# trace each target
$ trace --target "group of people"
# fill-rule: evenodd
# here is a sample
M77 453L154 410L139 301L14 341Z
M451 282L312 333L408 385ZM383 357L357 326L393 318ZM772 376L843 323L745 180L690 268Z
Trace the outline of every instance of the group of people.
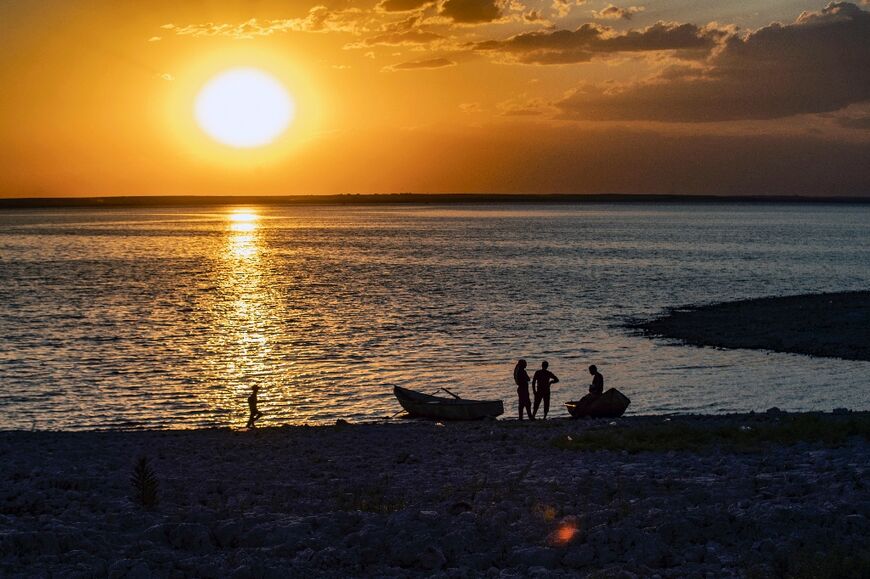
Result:
M525 410L529 420L534 420L542 402L543 404L543 416L545 420L549 411L550 402L551 386L559 382L559 378L548 369L549 365L547 361L543 361L540 369L535 372L532 378L528 376L526 360L520 358L514 369L514 379L517 386L517 391L519 402L519 420L523 420L523 411ZM259 386L254 385L248 399L250 415L246 428L251 429L255 427L255 423L263 414L258 410L258 394ZM589 390L590 393L599 395L603 392L604 382L603 375L599 373L595 365L591 365L588 370L593 377ZM529 389L530 383L534 397L534 403L532 406Z
M548 369L549 365L547 361L543 361L540 369L535 372L532 378L528 376L526 360L520 358L514 369L514 380L517 386L519 420L523 420L524 409L529 420L534 420L543 401L543 416L546 420L550 403L551 386L559 382L558 377ZM603 393L604 385L603 375L599 373L595 365L591 365L588 370L593 377L589 392L597 395ZM530 383L534 400L533 406L529 389Z

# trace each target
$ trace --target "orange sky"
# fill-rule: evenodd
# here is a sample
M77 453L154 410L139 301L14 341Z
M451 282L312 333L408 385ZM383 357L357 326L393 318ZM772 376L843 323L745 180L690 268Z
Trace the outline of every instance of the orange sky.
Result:
M791 0L760 2L668 0L614 5L596 0L393 0L333 3L212 1L119 3L32 0L0 3L0 197L54 196L439 192L516 192L870 195L870 12L866 2L824 4ZM214 75L236 66L259 67L280 79L298 102L297 120L276 144L240 151L212 141L194 122L193 102L201 86Z

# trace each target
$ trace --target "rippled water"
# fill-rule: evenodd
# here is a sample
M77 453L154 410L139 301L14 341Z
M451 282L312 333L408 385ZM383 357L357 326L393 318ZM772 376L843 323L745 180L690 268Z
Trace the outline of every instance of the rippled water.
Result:
M294 207L0 211L0 428L195 427L245 423L249 386L259 384L264 424L383 418L399 410L389 388L392 383L431 392L442 385L470 397L502 397L509 417L515 414L515 391L511 377L514 359L525 356L533 368L545 357L563 381L553 390L554 407L585 392L588 364L597 363L608 382L632 397L631 413L759 411L774 405L787 409L868 408L870 364L783 354L683 347L630 335L619 324L627 318L650 316L669 306L785 294L867 288L870 283L870 206L590 204L586 205Z

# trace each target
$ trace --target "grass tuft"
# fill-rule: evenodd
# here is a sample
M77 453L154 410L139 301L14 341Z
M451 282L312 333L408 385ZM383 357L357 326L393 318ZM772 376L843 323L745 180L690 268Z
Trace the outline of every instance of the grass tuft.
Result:
M147 457L142 456L137 462L133 469L133 473L131 477L131 484L133 491L132 497L134 502L147 509L151 509L157 506L158 502L158 489L159 485L154 471Z
M839 417L816 415L785 416L777 422L762 422L748 419L743 426L735 424L711 427L702 423L695 424L682 422L598 429L557 437L552 443L555 447L568 450L601 450L639 452L696 451L717 447L729 450L748 452L757 451L770 444L792 445L801 442L819 443L830 446L841 446L854 436L870 440L870 415L862 414L857 416Z

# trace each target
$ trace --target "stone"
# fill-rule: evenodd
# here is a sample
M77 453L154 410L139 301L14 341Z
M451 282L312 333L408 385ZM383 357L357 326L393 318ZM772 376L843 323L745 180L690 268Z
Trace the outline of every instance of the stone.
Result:
M175 549L203 553L213 550L209 529L202 524L182 523L170 528L168 535L169 542Z
M419 554L417 561L417 565L422 568L429 571L441 569L446 563L446 558L439 548L429 545L423 552Z
M562 559L563 565L574 569L578 569L586 567L592 564L595 559L595 552L591 545L586 544L570 550L566 553Z
M451 505L448 512L452 515L458 515L462 513L470 511L473 509L472 505L465 501L458 501Z
M530 567L540 566L545 567L552 567L557 564L561 555L561 551L543 547L532 546L514 549L510 556L510 563L515 566Z

